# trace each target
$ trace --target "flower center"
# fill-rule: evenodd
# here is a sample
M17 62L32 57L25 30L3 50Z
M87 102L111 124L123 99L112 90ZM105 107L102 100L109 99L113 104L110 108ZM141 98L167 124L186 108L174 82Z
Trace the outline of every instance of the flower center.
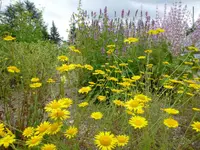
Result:
M136 101L132 101L130 104L131 107L134 108L138 107L139 105L140 104Z
M75 130L71 129L72 130L68 130L67 133L71 135L73 135L75 132Z
M120 137L119 139L118 137L118 142L121 143L125 143L126 139L124 137Z
M108 136L102 136L100 139L100 141L101 145L105 146L109 146L111 143L112 139Z
M135 125L140 126L142 125L142 121L140 120L135 120Z
M200 124L198 124L197 123L196 128L200 129Z

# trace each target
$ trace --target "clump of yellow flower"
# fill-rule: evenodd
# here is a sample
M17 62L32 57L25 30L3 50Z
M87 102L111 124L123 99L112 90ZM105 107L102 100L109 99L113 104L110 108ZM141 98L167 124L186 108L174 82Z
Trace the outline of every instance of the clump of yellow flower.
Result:
M50 83L56 83L54 82L56 81L51 78L50 78L45 82Z
M67 61L68 61L68 57L64 55L60 55L62 56L58 56L57 59L60 61L64 61L62 62Z
M198 48L193 46L189 46L188 49L190 51L196 51L196 52L200 50Z
M148 33L150 35L156 35L160 33L164 33L165 31L165 30L161 28L158 28L154 30L153 29L149 30Z
M138 38L130 37L124 40L125 43L130 43L128 44L132 43L135 43L139 41L139 39Z
M98 75L99 74L104 75L106 73L104 71L100 70L94 70L96 71L92 74L94 75Z
M98 100L102 102L102 101L106 101L106 96L99 95L97 98Z
M164 88L169 89L173 89L174 87L175 86L168 85L164 85Z
M200 108L192 108L192 110L197 111L199 111L200 113Z
M37 82L35 83L30 84L28 85L32 88L37 88L42 86L42 83Z
M111 48L111 49L116 47L114 44L112 45L107 45L107 48Z
M110 55L111 54L113 53L115 49L109 49L106 53Z
M32 82L39 82L40 80L41 79L34 77L36 78L32 78L31 81Z
M70 71L75 69L76 67L76 65L75 64L71 64L67 65L68 64L62 64L62 66L56 68L60 73Z
M145 50L144 52L148 54L152 53L152 50Z
M121 83L116 83L124 87L130 87L131 85L131 83L129 82L119 82Z
M113 81L117 82L119 80L117 78L113 77L109 77L107 78L109 81Z
M77 53L81 54L81 51L75 48L75 46L69 46L69 49L74 52Z
M139 56L138 59L143 60L141 59L146 59L146 56Z
M2 39L6 41L11 41L16 39L16 38L9 35L5 37Z
M168 113L169 114L170 114L174 115L179 113L179 111L173 108L164 108L166 109L161 109L164 111Z
M128 63L120 63L119 66L126 67L124 66L128 66Z
M87 102L83 102L79 104L78 103L78 107L85 107L89 105L89 103Z
M119 100L113 100L113 103L118 106L124 106L125 105L123 101Z
M135 100L142 103L146 103L152 100L150 99L152 98L150 98L143 94L137 94L134 96L134 100Z
M169 65L169 62L165 61L161 63L165 64L163 65Z
M80 88L78 92L82 94L86 93L86 94L92 90L91 87L87 86L88 87L82 87L81 90Z
M193 89L198 90L200 89L200 85L195 83L196 84L189 84L190 89L191 88L195 88Z
M15 66L10 66L8 67L7 68L8 72L13 73L19 73L21 71Z
M93 67L90 65L86 64L85 66L84 64L84 68L85 68L91 71L93 70Z
M133 81L137 81L137 80L141 79L141 76L135 75L136 76L132 76L131 78Z

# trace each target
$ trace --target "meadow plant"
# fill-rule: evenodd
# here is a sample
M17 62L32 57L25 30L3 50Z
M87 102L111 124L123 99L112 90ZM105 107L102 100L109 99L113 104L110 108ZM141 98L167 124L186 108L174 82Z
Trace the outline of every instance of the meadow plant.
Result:
M200 123L200 104L199 100L200 82L200 77L198 73L200 69L200 61L193 56L199 49L191 45L187 47L188 53L185 55L172 55L170 47L165 36L167 31L160 27L151 28L148 14L146 14L147 19L146 26L142 21L138 21L138 24L130 24L135 27L129 31L129 24L122 20L128 18L131 12L126 14L124 10L121 13L122 21L118 18L111 21L108 16L107 8L100 12L99 18L95 19L98 16L94 12L90 15L94 18L91 20L86 20L87 13L79 7L79 13L73 15L77 20L77 27L74 35L75 39L71 45L64 47L58 47L49 43L43 42L31 44L15 42L16 39L10 36L4 38L4 41L0 41L1 46L0 91L1 114L0 129L0 148L20 150L28 149L39 150L95 150L93 149L106 150L122 149L129 150L135 149L142 150L164 150L168 149L173 150L177 150L200 149L199 141Z

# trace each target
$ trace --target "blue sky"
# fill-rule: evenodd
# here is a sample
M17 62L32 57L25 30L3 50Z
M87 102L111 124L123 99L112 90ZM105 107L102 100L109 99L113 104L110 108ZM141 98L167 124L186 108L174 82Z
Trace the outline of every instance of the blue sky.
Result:
M84 9L88 10L88 12L94 11L99 12L100 8L102 8L102 9L106 6L108 7L109 13L113 14L114 10L118 12L118 16L123 8L126 12L130 9L133 14L137 9L141 9L145 11L148 11L151 16L155 16L156 8L157 6L159 11L162 15L164 9L164 5L166 2L169 8L175 0L122 0L82 0L82 4L83 8ZM37 8L42 9L44 13L43 14L45 22L47 23L49 28L51 27L51 23L53 19L55 23L58 28L60 35L66 39L67 39L67 34L66 30L69 29L69 23L72 12L76 12L79 0L29 0L36 4ZM200 0L182 0L183 4L188 6L188 10L190 11L192 10L192 6L195 6L195 18L196 20L200 13ZM3 8L10 3L14 3L18 0L1 0L2 2L2 8Z

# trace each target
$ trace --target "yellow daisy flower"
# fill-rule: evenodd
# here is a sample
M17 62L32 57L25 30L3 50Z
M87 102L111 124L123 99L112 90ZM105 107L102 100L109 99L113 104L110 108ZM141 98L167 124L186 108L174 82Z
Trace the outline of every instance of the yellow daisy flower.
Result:
M57 109L52 110L49 114L49 117L53 120L64 120L70 118L70 112L67 110Z
M200 108L192 108L192 110L197 111L199 111L200 113Z
M139 80L140 78L141 80L141 76L138 76L136 75L131 78L131 79L135 81Z
M62 56L58 56L57 59L64 62L64 61L68 61L68 57L64 55L60 55Z
M36 134L42 135L50 133L49 132L50 127L50 123L46 121L44 122L39 125L38 126L36 129L35 135Z
M152 50L146 50L143 52L148 53L150 53L148 54L152 53Z
M169 114L170 114L174 115L179 113L179 111L173 108L164 108L166 109L161 109L164 111L168 113Z
M115 148L117 144L117 141L113 134L110 133L112 132L100 132L99 134L95 136L95 145L98 145L96 146L100 148L98 149L105 150L111 150Z
M88 64L84 65L84 68L89 70L92 71L93 69L94 68L90 65L86 65Z
M79 104L78 103L78 107L85 107L89 105L89 103L87 102L83 102Z
M59 132L63 124L60 122L55 122L50 125L49 134L52 135L53 135Z
M129 136L125 135L120 135L116 136L118 146L123 146L127 145L129 140Z
M198 121L195 122L194 121L192 125L190 125L194 128L192 129L197 131L195 132L200 132L200 122Z
M124 106L125 105L123 101L119 100L113 100L113 103L118 106Z
M33 135L35 130L33 127L29 127L25 128L25 130L23 132L23 136L25 137L29 137Z
M72 126L71 126L66 130L65 134L66 138L70 139L74 137L75 137L78 132L78 129L76 127Z
M56 83L54 82L56 81L51 78L50 78L45 82L50 83Z
M35 77L36 78L32 78L31 81L32 82L39 82L40 79Z
M13 144L16 140L14 135L10 135L8 134L6 135L2 138L0 140L0 146L2 146L2 145L6 148L8 148L10 144Z
M148 125L148 121L143 117L139 116L135 116L131 117L131 119L129 120L129 124L135 128L135 129L139 128L140 129Z
M42 146L41 149L42 150L57 150L56 146L53 144L46 144Z
M2 39L6 41L11 41L16 39L16 38L9 35L5 37Z
M179 123L178 125L178 121L177 121L172 118L168 118L164 120L164 124L168 127L170 128L174 128L178 127Z
M31 88L37 88L42 86L42 83L36 82L37 83L33 83L29 85Z
M145 103L151 101L151 98L148 97L142 94L137 94L134 96L134 100L141 102L141 103Z
M102 102L102 101L106 101L106 96L99 95L97 98L98 100Z
M87 86L88 87L82 87L81 90L80 88L78 92L82 94L86 93L86 94L92 90L91 87Z
M96 120L100 120L103 116L104 115L100 112L94 112L91 114L91 118L92 118Z
M140 103L140 102L136 100L131 99L125 103L125 107L129 110L131 110L129 111L135 110L144 106L144 105Z
M143 60L141 59L146 59L146 56L139 56L138 59Z
M43 137L40 135L36 135L38 136L34 136L30 138L30 139L26 141L26 146L27 144L29 148L32 147L39 145L41 142Z

